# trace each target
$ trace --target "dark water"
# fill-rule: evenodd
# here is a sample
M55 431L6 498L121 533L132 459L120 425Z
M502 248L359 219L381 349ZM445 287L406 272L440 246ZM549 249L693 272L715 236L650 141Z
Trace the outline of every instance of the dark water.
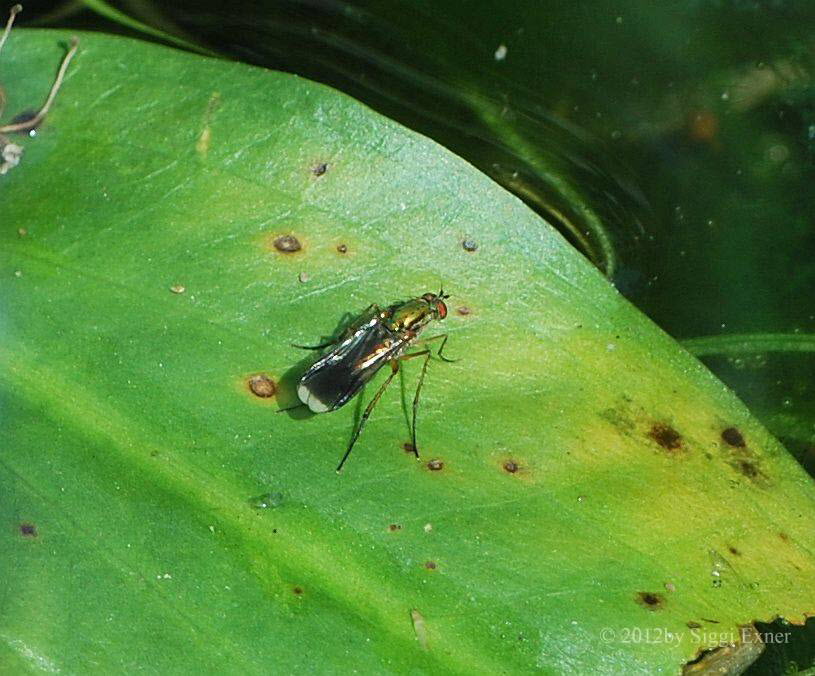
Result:
M482 169L545 215L644 312L677 339L705 338L689 344L718 375L729 384L811 473L815 466L815 2L719 0L671 2L621 0L478 2L463 0L351 2L320 0L149 3L120 1L115 7L149 24L231 58L299 74L341 89L394 119L433 138ZM69 4L28 4L27 16L54 25L128 31ZM781 673L793 661L804 667L813 663L815 631L809 630L792 646L778 646L765 654L754 673Z

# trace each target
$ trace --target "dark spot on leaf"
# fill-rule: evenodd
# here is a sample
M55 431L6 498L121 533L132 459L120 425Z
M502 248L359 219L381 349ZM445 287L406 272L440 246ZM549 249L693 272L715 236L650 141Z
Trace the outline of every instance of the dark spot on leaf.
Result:
M339 244L336 248L336 249L339 253L343 254L347 253L348 249L348 248L346 244Z
M403 450L407 453L415 454L415 448L412 443L408 442L405 442L402 446Z
M745 476L751 479L755 479L760 475L760 471L753 462L743 459L738 459L733 465L735 469Z
M689 621L685 624L688 628L693 629L701 628L702 625L700 623L693 621Z
M735 547L729 544L728 548L729 552L735 556L741 556L742 552L738 549Z
M507 460L503 465L504 470L509 473L516 473L519 469L519 465L515 461L511 460Z
M315 176L319 177L325 174L328 169L329 164L325 163L319 163L312 167L312 172Z
M716 620L707 618L699 618L706 622L715 624L719 624L720 622Z
M27 123L34 119L37 115L37 112L33 110L27 110L20 113L11 119L10 124L14 124L14 125ZM36 136L36 131L39 126L39 124L35 126L35 127L18 132L32 136Z
M744 438L740 431L734 427L729 427L722 431L721 436L725 443L733 447L740 448L744 448L746 445Z
M302 595L303 593L303 589L299 586L295 586L292 590L295 595Z
M472 239L468 238L462 241L462 246L466 252L473 252L477 250L478 246L477 242Z
M638 592L636 596L637 602L650 610L657 610L662 608L665 603L665 598L660 594L649 592Z
M292 253L298 251L302 248L299 240L293 235L281 235L276 238L273 243L274 247L279 251L285 253Z
M273 397L276 392L276 386L273 380L272 380L263 374L256 374L249 378L248 383L249 389L257 396L263 398Z
M655 423L652 427L648 435L661 446L667 450L674 451L682 447L682 437L676 430L669 425L662 423Z
M434 570L438 567L437 566L436 562L429 560L430 561L426 561L424 565L426 569L430 570Z
M278 530L277 528L273 528L272 531L273 534L275 534L279 531Z
M401 530L402 526L398 524L390 524L387 529L391 532L395 532Z
M20 532L22 536L32 538L37 536L36 526L31 523L25 522L20 524Z
M443 461L436 459L434 459L427 462L427 468L432 471L439 471L443 469L444 465Z
M786 543L790 541L789 535L784 532L779 532L779 535L780 539Z
M150 457L154 457L152 458L158 457L160 453L158 450L155 449L150 452Z
M472 311L469 307L465 306L459 306L456 311L459 315L464 316L470 315Z

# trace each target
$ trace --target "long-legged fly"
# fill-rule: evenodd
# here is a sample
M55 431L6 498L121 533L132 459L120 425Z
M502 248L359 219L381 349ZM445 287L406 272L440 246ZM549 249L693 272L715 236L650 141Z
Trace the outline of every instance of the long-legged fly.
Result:
M361 389L386 364L390 364L391 372L368 404L355 429L350 442L337 468L338 473L345 463L373 409L399 370L399 362L418 357L425 357L413 401L412 412L412 449L418 459L416 432L419 397L432 350L427 348L411 353L407 351L431 321L444 319L448 314L444 299L450 297L441 291L391 305L383 309L373 303L337 338L325 344L311 347L299 346L308 349L331 348L303 374L298 383L297 394L302 403L315 413L336 411L353 398ZM447 340L447 334L440 334L423 342L442 340L436 355L443 360L450 362L442 353Z

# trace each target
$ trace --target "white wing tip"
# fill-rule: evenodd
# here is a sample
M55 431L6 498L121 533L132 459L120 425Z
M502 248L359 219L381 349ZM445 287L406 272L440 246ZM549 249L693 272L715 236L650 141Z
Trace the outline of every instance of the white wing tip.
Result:
M302 403L306 405L313 413L321 413L330 411L330 407L317 398L308 388L305 384L299 384L297 391L298 396Z

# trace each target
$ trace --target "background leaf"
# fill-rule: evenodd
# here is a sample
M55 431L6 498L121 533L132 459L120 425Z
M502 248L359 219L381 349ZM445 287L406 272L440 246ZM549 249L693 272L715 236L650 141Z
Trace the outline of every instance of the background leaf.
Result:
M257 671L311 669L510 671L536 669L593 671L673 670L744 623L781 616L800 623L812 607L813 491L811 480L720 383L630 305L546 223L480 173L438 146L326 88L287 76L109 37L86 35L57 105L36 139L27 140L23 163L3 179L0 291L3 306L0 389L3 482L0 509L8 524L0 545L6 586L0 636L8 668L188 671L193 669ZM437 288L442 282L454 295L448 354L463 361L429 369L420 429L422 464L401 450L408 431L403 408L418 372L406 366L402 394L388 393L342 476L332 472L353 425L354 409L308 418L273 414L304 359L288 343L309 343L334 330L342 314ZM65 34L18 32L2 55L9 110L19 110L44 97ZM247 380L262 372L282 387L277 399L258 399L247 388ZM631 628L670 632L664 641L625 641ZM301 251L283 254L273 244L280 235L296 235Z

